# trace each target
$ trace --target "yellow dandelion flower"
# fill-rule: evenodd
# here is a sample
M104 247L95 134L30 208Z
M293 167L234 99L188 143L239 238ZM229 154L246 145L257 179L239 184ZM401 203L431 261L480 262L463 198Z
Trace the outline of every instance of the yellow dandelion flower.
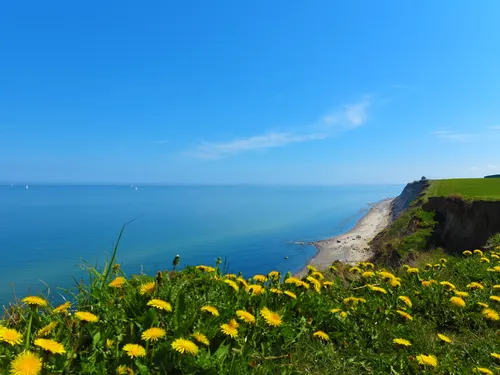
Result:
M355 273L353 274L359 273L357 274L361 273L361 269L358 267L351 267L349 270L350 273Z
M343 310L339 308L333 308L335 309L331 309L330 312L335 313L337 313Z
M130 358L139 357L143 357L147 354L145 348L140 345L136 344L127 344L123 346L123 349L127 354Z
M495 290L500 290L500 284L496 284L498 285L493 285L493 287L491 287Z
M239 319L245 322L250 324L254 324L255 322L255 317L250 313L244 310L237 310L236 313Z
M485 257L481 257L480 260L481 263L490 263L490 260L489 259Z
M410 274L415 274L419 273L419 269L418 268L410 267L411 268L407 268L406 272Z
M141 338L145 341L158 341L158 339L162 338L166 335L166 331L161 328L153 327L146 330L142 333Z
M248 285L248 287L246 288L249 293L250 291L252 295L260 295L265 293L266 289L261 285L255 284L251 284L253 285Z
M494 301L500 303L500 297L496 296L490 296L489 299Z
M241 277L239 277L235 280L237 281L243 285L243 286L248 287L248 284L246 280Z
M290 291L285 291L284 294L294 299L298 299L297 298L296 294Z
M472 255L472 252L469 250L464 250L462 254L466 256L468 256Z
M399 296L398 299L400 300L404 303L409 307L411 308L412 307L412 303L409 297L405 296Z
M204 306L203 306L199 309L202 311L207 312L213 315L214 316L219 316L219 313L218 309L212 306L208 305Z
M285 280L285 284L293 284L297 286L300 286L302 282L301 280L295 277L290 277Z
M284 293L280 290L276 288L270 288L270 292L276 294L281 294Z
M223 279L223 282L230 286L232 288L237 292L239 291L239 287L235 281L229 279L225 279L224 281Z
M282 320L279 314L270 310L266 307L264 307L264 308L260 310L260 313L268 325L276 327L281 326L282 322Z
M486 368L485 368L478 367L474 368L474 371L479 373L481 374L490 375L494 375L494 373L490 370Z
M412 345L410 341L405 339L399 338L395 338L394 340L393 338L393 343L394 343L399 345L408 347Z
M443 334L438 333L437 335L439 339L443 341L443 342L450 343L452 342L451 338L450 338L447 336Z
M475 282L473 282L469 284L465 287L472 289L480 289L480 290L484 289L484 287L481 283Z
M491 254L491 258L498 259L500 259L500 256L496 254Z
M306 266L308 270L312 272L317 271L316 267L315 267L311 265L308 265Z
M272 279L276 280L280 278L280 273L277 271L273 271L269 272L267 276Z
M300 286L306 289L309 289L310 285L307 283L301 280L300 281L299 286Z
M370 290L384 294L387 294L387 291L384 289L380 287L374 285L368 284L366 285L368 286Z
M224 277L228 279L236 279L237 277L237 275L235 274L226 274Z
M319 330L313 333L313 337L316 337L324 341L329 341L330 339L328 335L323 331Z
M58 324L57 322L50 322L50 323L46 325L39 330L37 334L38 337L44 337L50 334L53 330Z
M426 271L427 270L433 267L433 265L429 263L428 262L425 266Z
M348 314L348 313L344 311L340 311L342 312L339 312L340 317L342 318L346 318Z
M410 266L406 264L403 264L401 267L406 270L410 268Z
M462 297L468 297L469 295L469 293L461 291L455 290L454 293L456 296L464 298Z
M109 339L106 339L106 346L108 349L111 348L112 344L113 346L114 341Z
M433 355L425 355L421 354L416 356L416 361L417 359L418 364L423 365L427 365L435 368L438 366L438 362L436 357Z
M316 292L320 293L321 289L321 285L320 281L319 281L314 278L310 276L309 276L306 278L314 288Z
M78 311L75 313L75 317L76 317L80 320L88 322L98 322L99 320L99 318L95 315L89 312L82 311Z
M390 286L393 287L397 287L401 286L401 279L399 278L393 278L388 281Z
M125 284L126 283L126 279L124 277L118 276L120 277L117 277L107 285L111 286L109 287L116 288L122 288Z
M366 271L361 274L361 276L364 278L370 278L374 276L376 274L372 271Z
M369 262L365 262L364 264L365 268L370 269L374 269L375 267L375 265L373 263Z
M28 296L24 298L21 301L29 305L34 306L42 307L47 306L47 301L44 299L40 297L34 296Z
M42 361L37 355L32 353L29 351L24 351L16 356L14 360L11 362L11 366L10 375L38 375L42 369Z
M190 335L198 342L209 347L210 343L207 337L203 334L199 332L194 332L194 333Z
M331 281L325 281L324 283L323 281L323 286L325 287L332 286L334 283Z
M329 266L329 271L333 273L333 272L337 271L337 268L334 266Z
M132 369L124 365L120 365L116 370L116 374L119 375L134 375L134 373Z
M484 308L488 308L489 306L488 304L481 302L477 302L477 306L478 305Z
M455 297L451 297L449 301L454 305L458 307L463 308L465 306L465 302L462 298L454 296Z
M45 350L55 354L62 354L66 352L66 351L63 345L58 342L54 340L48 339L39 338L39 339L34 340L34 345L39 347Z
M452 290L456 289L455 285L447 281L442 281L438 283L441 285L444 286L449 290Z
M343 299L343 303L347 305L351 305L350 304L354 305L358 303L358 298L353 296L351 296Z
M54 313L66 313L71 306L71 303L68 301L60 305L53 310Z
M317 279L318 280L324 280L324 276L321 272L317 271L315 271L311 273L311 276Z
M435 283L437 282L434 280L422 280L421 283L421 285L425 287L429 287Z
M486 319L494 321L498 321L500 318L498 312L497 312L494 310L489 308L485 308L481 313Z
M163 310L167 312L171 312L172 311L172 307L170 303L167 302L160 299L150 299L152 300L148 301L147 305L150 306L154 307L160 310Z
M152 294L154 292L156 285L157 284L153 281L145 284L141 285L139 291L140 295Z
M395 278L395 274L394 276L392 273L385 271L379 271L378 274L383 280L388 281Z
M472 252L477 255L483 256L483 252L481 250L477 249Z
M17 331L17 330L9 328L2 328L0 331L0 341L6 342L7 343L11 345L20 344L22 341L22 334Z
M221 332L230 337L235 338L238 336L238 332L237 327L236 327L230 323L228 324L222 324L220 327Z
M202 271L203 272L212 273L210 272L215 272L215 268L208 266L203 265L199 265L199 266L194 267Z
M396 310L396 314L397 313L401 316L407 320L413 321L413 317L409 314L405 312L400 310Z
M448 260L444 258L440 258L440 262L442 263L446 263L447 261Z
M266 276L259 274L253 276L253 280L257 282L266 282L268 280Z
M494 353L490 353L490 356L495 359L500 360L500 354L493 352Z

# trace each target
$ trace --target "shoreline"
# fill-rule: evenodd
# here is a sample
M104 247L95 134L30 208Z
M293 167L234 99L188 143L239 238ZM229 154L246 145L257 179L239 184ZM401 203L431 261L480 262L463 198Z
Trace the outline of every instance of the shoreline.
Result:
M316 255L294 276L301 277L307 275L307 265L311 265L321 269L327 268L335 261L339 261L349 264L355 264L358 262L367 260L373 254L369 249L368 244L373 238L390 224L391 218L391 204L395 198L390 198L368 205L372 208L361 218L353 228L344 233L334 237L308 243L315 246L317 250Z

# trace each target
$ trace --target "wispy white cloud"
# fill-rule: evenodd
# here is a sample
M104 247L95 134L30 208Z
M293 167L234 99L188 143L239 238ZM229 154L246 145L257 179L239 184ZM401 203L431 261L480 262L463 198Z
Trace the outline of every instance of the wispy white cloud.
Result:
M225 156L249 151L269 149L270 148L283 147L291 144L322 140L330 137L339 132L353 129L358 127L367 121L368 113L368 109L371 104L371 98L367 97L357 103L346 105L341 109L322 116L316 124L301 127L292 131L270 131L261 135L256 135L245 138L233 140L225 142L208 142L204 141L193 150L187 153L195 157L206 159L218 159Z
M276 147L281 147L290 144L324 139L328 137L326 134L318 133L306 134L300 135L284 132L279 133L269 133L265 135L250 137L246 139L242 139L228 142L216 143L204 143L198 146L192 155L206 159L217 159L223 156L247 151L264 149Z
M431 134L436 136L439 138L451 141L460 142L472 142L478 140L478 134L475 133L461 132L446 128L444 129L432 132Z
M497 126L489 126L488 129L493 130L500 130L500 125L495 125Z

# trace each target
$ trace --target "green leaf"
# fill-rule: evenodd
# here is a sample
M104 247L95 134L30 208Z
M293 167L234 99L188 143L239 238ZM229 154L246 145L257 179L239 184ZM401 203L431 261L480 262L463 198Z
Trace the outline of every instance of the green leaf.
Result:
M185 310L185 292L182 290L179 294L175 303L174 316L174 324L177 329L180 333L183 333L184 331L181 326L182 320L183 322L183 317Z
M93 346L97 346L95 345L100 341L101 337L101 333L99 332L97 332L93 337Z
M216 361L223 361L226 356L228 355L229 351L229 345L221 345L214 354L213 357L214 357Z
M150 373L147 366L146 366L142 364L137 360L134 362L138 369L140 374L143 375L149 375Z

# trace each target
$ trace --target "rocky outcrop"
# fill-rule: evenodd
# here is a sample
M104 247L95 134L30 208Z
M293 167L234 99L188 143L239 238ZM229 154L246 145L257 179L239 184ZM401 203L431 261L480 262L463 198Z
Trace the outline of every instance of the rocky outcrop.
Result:
M437 222L431 240L432 244L437 247L443 247L450 253L457 253L467 249L472 250L484 246L490 236L500 232L500 201L474 201L470 202L458 198L444 197L435 197L430 199L421 207L426 211L432 211L436 213L434 217Z
M392 223L405 211L409 208L411 203L421 196L426 187L428 187L429 183L427 180L420 180L412 183L408 183L403 190L399 196L394 199L391 209L392 213Z

